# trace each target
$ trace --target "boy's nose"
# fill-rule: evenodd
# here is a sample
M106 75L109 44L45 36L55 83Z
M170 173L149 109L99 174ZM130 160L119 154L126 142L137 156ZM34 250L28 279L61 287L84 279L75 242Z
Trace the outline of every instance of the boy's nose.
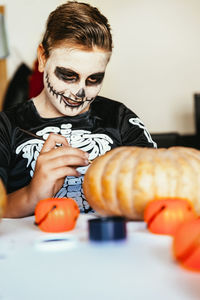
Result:
M84 88L82 88L77 92L76 97L80 98L84 98L85 96L85 92Z

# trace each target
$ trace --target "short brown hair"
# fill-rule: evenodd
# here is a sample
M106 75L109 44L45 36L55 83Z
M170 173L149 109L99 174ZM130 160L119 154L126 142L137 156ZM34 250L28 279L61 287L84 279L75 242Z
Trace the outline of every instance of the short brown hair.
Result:
M112 51L112 40L111 29L107 19L104 15L102 15L98 9L88 4L75 1L70 1L66 3L59 6L52 12L50 14L47 20L46 29L42 42L43 47L45 56L48 57L50 52L53 47L58 45L62 42L65 41L73 45L79 45L79 46L87 49L91 49L95 46L101 49L108 51Z

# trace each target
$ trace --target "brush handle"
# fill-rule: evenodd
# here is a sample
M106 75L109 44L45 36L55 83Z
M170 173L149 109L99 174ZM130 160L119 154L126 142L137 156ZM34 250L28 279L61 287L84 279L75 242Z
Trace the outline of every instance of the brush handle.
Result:
M19 128L19 130L29 135L30 136L34 137L41 140L45 141L41 136L37 136L37 135L30 132L21 128Z

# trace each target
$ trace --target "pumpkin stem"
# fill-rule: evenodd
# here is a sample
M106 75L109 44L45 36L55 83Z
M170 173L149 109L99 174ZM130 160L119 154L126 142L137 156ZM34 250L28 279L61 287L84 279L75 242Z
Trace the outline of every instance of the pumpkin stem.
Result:
M38 222L34 222L34 224L38 226L41 225L41 224L48 216L50 212L51 212L56 208L58 207L55 205L43 216L43 218Z
M161 212L167 207L164 205L162 206L161 207L161 208L153 214L149 220L147 225L148 227L149 228L151 224L160 212Z

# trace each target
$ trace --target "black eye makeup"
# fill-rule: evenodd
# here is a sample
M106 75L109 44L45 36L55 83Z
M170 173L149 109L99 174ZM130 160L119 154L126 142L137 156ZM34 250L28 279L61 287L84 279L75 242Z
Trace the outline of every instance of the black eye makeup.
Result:
M70 69L68 69L61 67L56 67L56 68L54 72L57 78L63 80L63 81L74 82L78 80L79 80L79 75L77 73Z
M97 85L101 83L103 79L105 74L104 72L99 72L101 73L96 73L89 76L86 80L86 85L90 86L93 85Z
M57 65L54 72L57 78L65 82L69 82L71 83L76 82L80 80L80 75L74 71L73 70L62 67L58 67ZM104 72L100 72L98 73L94 73L87 77L86 81L86 85L88 86L97 85L101 83L104 77L105 73Z

